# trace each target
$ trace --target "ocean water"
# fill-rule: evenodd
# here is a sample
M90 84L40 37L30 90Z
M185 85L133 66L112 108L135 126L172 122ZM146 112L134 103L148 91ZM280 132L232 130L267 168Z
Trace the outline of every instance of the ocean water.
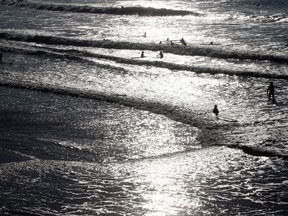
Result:
M185 215L288 215L288 141L287 137L288 83L288 1L284 0L172 0L145 1L87 0L0 0L0 50L3 54L3 62L0 66L0 151L19 153L30 160L0 164L0 215ZM277 104L272 104L267 100L266 89L271 81L275 83ZM211 111L217 103L221 119L217 120ZM157 57L161 50L164 54L163 59ZM186 41L186 46L180 43L181 37ZM139 58L143 50L145 58Z

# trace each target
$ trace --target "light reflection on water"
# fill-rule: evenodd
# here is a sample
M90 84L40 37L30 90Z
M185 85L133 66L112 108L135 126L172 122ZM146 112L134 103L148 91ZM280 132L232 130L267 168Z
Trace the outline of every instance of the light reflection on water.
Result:
M180 123L174 122L162 116L148 112L90 100L22 90L2 88L2 101L10 108L2 118L13 117L17 119L21 116L22 125L18 126L7 120L6 130L18 142L16 135L24 139L26 135L31 138L31 130L35 138L45 136L62 139L77 140L79 147L85 147L90 137L94 141L85 148L93 149L96 145L94 157L108 157L104 164L98 163L74 162L69 160L79 160L73 156L69 158L70 148L61 149L52 143L45 146L45 152L49 153L49 148L57 148L59 152L54 152L52 156L56 158L58 153L68 154L66 161L44 160L37 160L19 163L0 164L1 180L0 188L4 196L0 196L3 207L0 211L7 212L15 211L45 215L52 211L54 215L113 214L124 215L212 215L223 213L233 215L236 211L249 214L276 211L285 212L287 191L287 168L286 163L280 160L249 156L238 150L228 149L224 147L212 147L205 149L199 149L191 135L191 128ZM25 144L28 151L41 153L42 145L37 144L33 151L29 150L31 140ZM103 131L107 138L101 137L101 142L97 144L97 133ZM216 82L208 88L217 88L218 82ZM63 129L59 131L59 125L64 125ZM22 150L21 144L18 149Z
M239 151L223 148L198 149L194 142L194 131L179 123L174 123L160 116L128 110L129 116L132 112L134 117L130 119L120 110L111 110L111 106L103 106L101 110L88 103L83 102L76 104L59 99L60 105L54 102L43 104L42 98L35 100L24 97L31 104L27 105L22 99L24 93L18 95L20 103L11 110L22 115L12 114L12 119L23 120L20 124L7 121L10 127L2 126L3 131L9 129L8 142L20 143L26 138L34 151L46 154L55 147L52 157L58 154L69 160L63 162L38 160L14 164L1 165L1 202L3 206L0 211L22 211L44 215L48 212L58 215L112 214L143 215L207 215L240 213L245 214L285 214L287 207L287 163L280 160L247 156ZM156 101L169 108L175 106L175 112L166 115L194 124L192 116L196 114L198 119L211 119L210 131L205 134L207 138L219 135L216 144L233 144L258 145L287 152L286 125L287 97L283 94L278 96L281 108L267 105L265 92L267 80L263 79L226 77L221 75L196 77L193 73L178 72L155 68L132 66L114 63L114 67L125 67L126 70L90 65L85 62L75 62L63 60L13 54L12 58L17 68L4 70L0 80L20 82L25 81L62 88L79 90L83 93L124 94L129 98L142 100L149 105ZM271 46L262 46L271 42L275 35L271 33L275 25L262 25L260 30L253 21L242 26L243 20L237 19L238 14L231 18L231 25L223 25L229 16L222 16L209 14L205 17L176 17L164 19L156 18L105 16L34 11L39 19L29 23L17 22L21 20L31 21L31 13L21 9L15 9L15 19L5 19L7 28L27 28L26 33L54 34L60 36L94 39L110 38L116 41L129 41L145 43L174 38L184 37L191 44L206 44L212 40L221 45L233 44L241 50L274 50ZM178 56L165 53L165 60L186 64L197 64L202 67L210 66L234 70L240 67L244 70L273 70L273 73L285 73L287 67L260 62L239 63L207 58ZM79 150L88 149L99 157L106 158L106 164L70 162L79 159L68 155L73 148ZM223 122L215 123L210 114L214 103L218 104L222 114L238 119L240 123L239 127L227 126L226 130L222 128ZM44 136L56 143L45 144L43 153L39 149L39 143ZM134 56L136 52L123 50L116 56ZM274 47L282 49L281 36ZM281 87L287 85L287 81L278 81ZM147 31L149 37L145 38L139 36ZM204 1L208 9L212 5ZM99 121L94 120L95 116L100 117ZM219 10L216 6L211 10ZM206 145L212 144L207 140ZM165 109L158 112L165 113ZM29 142L36 142L35 146ZM20 144L18 149L23 150Z
M283 80L278 80L274 84L282 88L277 90L277 99L279 102L279 106L270 106L266 100L267 79L255 78L236 77L221 75L214 76L206 75L199 75L189 72L133 66L127 67L127 70L119 68L104 68L97 66L86 64L80 64L76 62L54 61L54 67L51 67L51 63L49 59L41 62L41 66L31 59L20 55L17 61L29 62L33 66L27 74L22 72L27 70L27 64L19 63L23 65L24 69L20 67L14 71L8 71L2 74L1 80L13 80L23 82L23 81L40 83L58 88L65 88L72 91L80 91L84 94L97 94L101 93L110 95L123 94L122 100L129 102L133 100L132 104L141 108L146 109L159 113L163 113L172 118L193 125L195 121L191 120L194 117L201 119L207 119L212 122L214 127L215 119L212 115L211 110L214 105L218 103L221 115L239 120L240 126L232 129L233 135L230 130L220 133L225 135L228 139L227 144L248 144L257 145L268 144L268 147L275 147L274 142L286 150L285 125L287 103L286 102L287 97L283 88L287 85L287 81ZM219 143L225 143L222 136ZM219 122L220 126L226 122ZM201 120L200 126L204 126ZM214 134L213 130L209 135ZM171 112L166 111L168 108ZM141 139L147 143L145 139Z
M81 215L86 214L91 215L96 214L141 215L213 215L222 213L231 215L240 214L267 214L277 212L283 216L287 208L287 180L284 176L288 171L284 161L278 160L248 156L237 150L216 147L208 149L156 158L151 158L140 160L106 165L76 162L46 161L37 160L13 164L1 165L1 188L2 194L9 194L8 198L0 197L3 204L2 212L13 205L15 211L38 214L52 211L54 215ZM45 205L38 206L38 200L45 200ZM11 188L20 188L15 191ZM28 204L29 209L25 208Z
M146 157L152 157L177 152L181 152L199 148L199 144L195 141L197 134L197 130L188 125L173 121L164 116L123 106L80 98L75 98L67 96L60 96L30 91L20 91L16 89L11 89L1 88L2 91L1 100L4 104L0 108L5 115L1 116L3 122L8 122L1 127L6 129L1 132L1 136L11 140L12 142L19 143L14 147L29 154L35 154L42 158L41 151L51 152L52 158L67 158L68 152L76 150L75 154L81 154L80 158L85 158L85 154L89 152L94 156L96 161L125 160ZM17 118L18 122L6 121L11 118ZM26 150L21 149L21 143L27 146ZM30 152L29 148L35 149L35 151ZM12 146L5 145L9 150ZM77 149L82 151L77 153Z

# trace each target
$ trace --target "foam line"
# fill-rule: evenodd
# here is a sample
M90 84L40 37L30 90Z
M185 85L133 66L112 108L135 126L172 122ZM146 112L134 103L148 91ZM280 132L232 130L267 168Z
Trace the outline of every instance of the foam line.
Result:
M38 3L32 2L25 0L0 0L0 4L4 5L22 7L33 9L41 10L58 11L62 12L85 13L99 14L122 15L127 15L150 16L181 16L190 15L199 16L200 14L195 12L183 10L178 10L166 9L164 8L160 9L149 7L110 7L94 7L86 5L82 5L54 4Z
M121 41L101 40L85 40L75 39L60 37L39 35L35 35L21 34L9 32L0 32L0 39L7 40L15 41L30 42L42 44L55 45L71 46L86 47L97 47L109 49L117 49L140 50L146 50L157 51L161 50L165 53L170 53L179 55L196 56L203 56L226 59L252 60L259 61L268 61L286 64L288 64L288 57L283 55L269 54L260 53L252 52L241 52L227 49L227 47L216 47L196 45L183 46L179 45L173 46L161 44L147 43L137 43Z
M86 61L92 62L86 58L89 57L114 61L120 64L126 64L144 66L144 65L173 70L189 71L200 74L202 73L215 75L220 74L224 74L233 76L252 77L257 77L271 79L271 78L288 80L288 74L277 74L261 72L254 71L240 70L233 70L207 67L190 65L170 63L169 62L161 61L137 60L138 59L125 58L113 56L92 53L84 51L74 50L67 50L52 48L38 50L26 49L7 47L0 47L0 51L6 52L23 53L30 55L38 55L57 56L57 58L64 58L77 61ZM124 68L116 67L122 70ZM104 67L106 65L101 65Z

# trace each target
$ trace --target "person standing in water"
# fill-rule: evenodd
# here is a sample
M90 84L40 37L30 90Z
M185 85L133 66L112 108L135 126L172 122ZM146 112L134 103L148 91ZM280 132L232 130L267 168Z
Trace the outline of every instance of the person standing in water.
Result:
M141 58L144 58L145 57L144 52L143 50L141 53Z
M218 120L218 116L219 112L217 105L215 105L213 111L213 112L216 116L217 121Z
M270 82L270 84L267 89L267 92L268 100L274 102L272 103L276 103L275 96L274 92L275 94L275 87L273 83L274 82Z
M158 56L162 59L164 57L163 52L164 51L160 51L160 52L157 56L158 58Z
M185 38L181 38L180 41L185 47L187 44L184 39Z

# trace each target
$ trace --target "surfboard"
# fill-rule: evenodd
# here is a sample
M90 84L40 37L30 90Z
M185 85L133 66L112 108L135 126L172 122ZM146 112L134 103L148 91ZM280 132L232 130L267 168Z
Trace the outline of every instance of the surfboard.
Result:
M237 120L228 118L226 117L218 117L219 120L222 120L228 122L239 122Z

